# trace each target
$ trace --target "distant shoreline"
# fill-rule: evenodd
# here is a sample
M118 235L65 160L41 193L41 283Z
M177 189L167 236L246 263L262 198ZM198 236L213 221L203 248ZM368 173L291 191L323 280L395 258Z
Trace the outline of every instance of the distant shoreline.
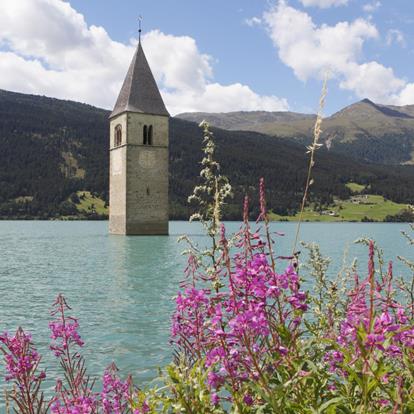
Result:
M49 222L57 221L61 222L72 221L108 221L110 220L107 218L75 217L55 218L50 218L28 217L23 218L19 217L8 217L0 216L0 221L51 221ZM390 221L368 220L333 220L329 221L319 220L303 220L302 223L317 223L321 224L340 223L375 223L377 224L382 223L386 224L399 223L412 223L412 221ZM270 220L271 222L280 223L298 223L298 220L283 219L281 220ZM170 219L169 222L188 222L188 219ZM240 222L243 220L228 220L224 219L223 222ZM254 219L249 221L254 222Z

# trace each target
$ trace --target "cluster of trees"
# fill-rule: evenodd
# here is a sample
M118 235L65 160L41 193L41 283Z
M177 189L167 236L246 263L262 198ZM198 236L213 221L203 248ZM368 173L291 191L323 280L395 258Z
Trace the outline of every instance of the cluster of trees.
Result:
M354 140L349 142L339 142L335 139L332 144L331 150L356 159L366 160L373 163L390 164L390 165L402 163L411 160L411 154L413 146L414 138L412 134L390 133L384 135L380 137L373 137L368 134L361 133L356 135Z
M78 103L36 96L0 91L0 218L51 218L79 215L73 194L80 190L92 192L108 203L108 154L109 136L108 111ZM258 179L265 176L268 205L275 213L286 215L296 213L301 201L307 169L308 159L303 145L291 141L253 132L227 131L213 128L217 145L217 157L222 166L222 172L230 178L234 192L234 199L226 205L225 218L237 220L241 217L242 201L245 194L249 194L252 201L252 219L258 214ZM320 149L317 155L317 163L314 170L314 183L311 194L311 202L324 206L332 202L334 196L345 200L351 194L345 184L350 181L370 186L368 192L381 195L396 202L409 203L414 199L414 166L386 166L369 164ZM195 123L173 118L170 125L170 219L187 219L191 212L186 200L198 180L200 168L202 132ZM67 153L74 161L74 165L68 165ZM89 218L104 218L91 212Z
M387 215L384 221L389 222L409 222L414 223L414 210L410 209L404 209L404 210L397 214L393 215Z

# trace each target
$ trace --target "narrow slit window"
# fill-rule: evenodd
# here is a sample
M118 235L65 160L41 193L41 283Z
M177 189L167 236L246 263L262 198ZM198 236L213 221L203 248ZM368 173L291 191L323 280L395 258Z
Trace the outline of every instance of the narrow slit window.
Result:
M114 146L117 147L121 145L122 143L122 127L119 123L115 128L115 139Z
M147 125L144 125L143 130L143 145L147 145L148 143L148 129Z
M148 129L148 145L153 145L153 127L151 124Z
M146 192L147 196L151 195L150 194L150 189L147 185Z

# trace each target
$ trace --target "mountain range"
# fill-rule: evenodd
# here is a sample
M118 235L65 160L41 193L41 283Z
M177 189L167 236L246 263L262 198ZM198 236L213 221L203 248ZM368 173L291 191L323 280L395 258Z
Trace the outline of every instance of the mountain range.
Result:
M323 130L321 141L327 149L369 162L389 164L414 164L414 105L404 106L389 106L377 104L367 99L365 99L339 111L323 120ZM215 127L231 130L242 130L259 132L304 143L308 143L312 140L315 115L286 112L269 112L258 111L254 112L206 113L185 113L177 115L179 118L194 122L199 122L204 119Z
M84 210L78 196L91 193L92 201L101 200L102 206L108 203L108 173L109 111L75 102L0 90L0 218L106 218L106 211L93 208ZM308 157L303 143L309 141L314 116L289 113L255 113L203 114L214 124L220 120L220 128L213 127L217 149L217 157L222 167L222 172L229 177L234 189L234 197L224 209L226 219L240 219L243 196L247 192L251 197L252 219L258 213L257 190L259 178L265 177L268 206L274 212L281 215L294 214L299 208L307 171ZM348 182L358 183L374 194L399 203L411 203L414 198L414 165L400 165L407 162L393 155L399 151L384 147L383 158L375 163L363 156L353 157L354 152L332 145L318 151L313 175L315 183L312 187L311 200L315 206L328 206L335 198L346 199L352 195ZM202 138L202 132L196 123L176 117L170 119L170 219L187 219L191 211L186 200L199 180ZM388 125L395 121L398 127L393 132L398 148L413 137L408 132L400 142L397 137L412 120L410 107L401 109L381 106L371 108L374 104L365 101L352 106L329 118L330 122L336 117L352 119L360 117L359 106L382 114ZM307 125L302 134L266 134L260 131L272 125L288 124ZM350 147L363 138L344 134L343 139ZM373 129L367 131L372 140L379 139ZM347 131L358 127L342 122ZM199 121L201 114L193 114L193 120Z

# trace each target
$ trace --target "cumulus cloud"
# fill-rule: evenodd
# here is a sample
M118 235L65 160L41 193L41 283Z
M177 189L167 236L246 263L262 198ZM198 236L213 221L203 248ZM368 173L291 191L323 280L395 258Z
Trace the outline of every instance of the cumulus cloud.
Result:
M367 97L379 103L397 103L398 99L395 95L406 85L404 81L397 78L391 68L387 68L374 61L362 64L350 63L344 71L344 79L340 82L340 86L345 89L352 90L358 97Z
M282 2L276 8L265 14L265 20L274 44L278 49L281 60L293 69L298 78L305 81L310 77L320 74L327 70L334 72L342 72L349 62L354 62L360 54L363 43L365 39L378 37L378 33L375 27L368 21L359 19L352 23L341 22L334 26L323 25L319 27L314 24L311 17L306 13L289 6Z
M279 58L288 66L292 68L295 74L300 80L305 81L311 78L322 78L326 72L338 80L341 88L353 91L358 96L362 98L369 98L378 102L399 104L402 100L402 91L406 86L406 82L395 75L392 68L388 68L375 61L367 62L361 62L363 56L362 51L364 43L369 40L379 38L379 34L376 28L370 21L363 19L358 19L352 22L340 22L332 26L324 24L319 26L315 24L310 16L306 13L289 6L285 1L281 1L264 15L264 20L271 38L278 51Z
M325 8L329 8L335 6L335 7L347 5L349 1L350 0L300 0L303 5L303 6L307 7L316 6L314 7Z
M0 88L28 93L41 94L80 101L107 108L112 108L136 46L136 39L127 44L113 41L103 27L89 26L82 15L72 8L69 3L61 0L2 0L2 12L0 16L0 45L4 45L0 52ZM262 96L251 90L248 86L239 84L223 85L214 82L214 77L211 57L200 52L194 39L187 36L171 36L158 31L153 31L145 35L143 39L145 50L167 105L171 113L196 110L207 110L222 111L263 109L272 110L284 110L288 108L287 100L273 96Z
M134 49L132 45L125 45L112 41L103 28L94 26L88 27L82 15L76 12L68 3L58 0L21 0L17 2L10 0L3 0L0 18L0 43L6 44L8 52L0 52L0 88L11 89L22 92L48 95L56 97L77 100L106 107L110 107L122 81L120 74L125 71Z

